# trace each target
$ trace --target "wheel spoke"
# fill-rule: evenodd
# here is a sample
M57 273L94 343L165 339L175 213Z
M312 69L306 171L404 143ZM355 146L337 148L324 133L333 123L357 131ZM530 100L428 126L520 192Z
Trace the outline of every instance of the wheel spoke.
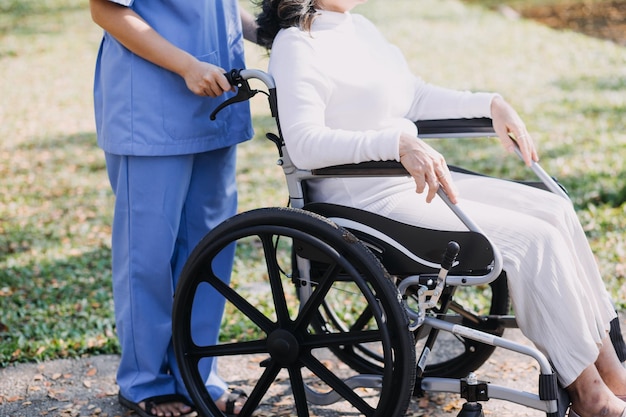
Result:
M278 265L276 249L272 238L274 234L265 234L260 237L262 242L271 289L276 310L277 322L282 326L286 325L290 320L290 318L282 282L280 269Z
M307 401L306 397L305 386L299 366L289 366L288 369L292 391L294 398L296 408L298 417L308 417L309 415Z
M303 364L323 381L362 413L367 416L372 416L375 410L339 378L327 368L316 358L311 355L306 355L301 358Z
M206 281L210 284L229 301L246 316L267 334L268 334L277 327L273 322L232 288L213 274L210 274Z
M306 348L310 350L332 346L355 345L374 342L378 342L382 341L382 333L378 330L368 330L366 331L355 331L323 334L317 334L308 336L305 341L301 342L301 347Z
M265 370L259 379L244 405L238 417L243 417L252 416L254 412L261 402L264 396L267 392L276 378L281 369L280 365L274 360L270 360Z
M266 340L259 340L255 341L249 341L228 343L209 346L194 346L185 354L190 357L196 357L200 358L207 357L232 356L237 355L246 355L268 353Z
M350 326L351 331L352 330L357 330L366 328L368 324L372 320L373 316L372 309L368 307L364 309L364 310L359 316L352 326Z
M337 263L334 263L328 267L324 275L320 280L320 281L311 295L302 308L295 322L295 329L308 327L316 313L319 311L319 307L323 302L334 281L334 278L338 272L340 267Z

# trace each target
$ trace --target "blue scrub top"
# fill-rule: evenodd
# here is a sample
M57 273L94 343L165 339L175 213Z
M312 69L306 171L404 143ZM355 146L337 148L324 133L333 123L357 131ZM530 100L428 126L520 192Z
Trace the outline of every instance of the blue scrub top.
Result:
M245 102L232 105L222 110L214 122L209 119L210 113L233 93L228 93L217 98L201 97L194 94L188 89L182 77L138 57L105 32L100 47L96 64L94 91L94 104L99 147L112 154L146 156L190 154L208 151L233 145L249 139L253 136L249 104ZM244 50L238 0L111 0L133 9L167 40L201 60L219 66L227 71L234 68L244 68Z

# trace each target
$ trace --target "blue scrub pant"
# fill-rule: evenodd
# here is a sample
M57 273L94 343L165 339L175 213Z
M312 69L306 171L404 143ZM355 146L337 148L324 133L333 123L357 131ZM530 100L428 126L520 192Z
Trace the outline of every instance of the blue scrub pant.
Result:
M204 235L221 222L236 213L237 197L235 178L236 150L235 146L199 154L174 156L125 156L106 154L107 171L116 198L113 223L112 246L113 291L118 338L121 345L121 359L117 375L117 380L122 396L137 403L151 396L178 393L189 397L180 375L173 350L171 321L173 297L179 275L188 256ZM200 314L192 314L192 328L201 328L203 342L217 341L224 307L223 298L214 292L200 307L206 309ZM215 361L205 360L201 362L211 397L218 398L227 386L214 371ZM219 262L220 275L229 279L235 248Z

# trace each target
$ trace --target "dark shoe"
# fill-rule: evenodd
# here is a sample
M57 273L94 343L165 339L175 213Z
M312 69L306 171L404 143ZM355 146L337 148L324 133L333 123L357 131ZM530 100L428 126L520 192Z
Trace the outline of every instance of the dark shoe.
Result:
M150 411L159 405L167 403L180 402L192 408L191 412L185 414L181 414L180 417L190 416L196 416L197 414L193 408L184 396L177 394L163 395L147 398L137 403L135 403L127 399L120 393L118 395L118 400L121 405L135 412L141 417L152 417L157 416ZM143 402L145 409L141 408L139 403Z

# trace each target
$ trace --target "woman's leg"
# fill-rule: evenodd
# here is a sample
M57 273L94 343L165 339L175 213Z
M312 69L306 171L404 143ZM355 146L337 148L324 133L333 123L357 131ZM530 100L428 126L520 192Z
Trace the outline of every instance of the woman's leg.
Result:
M111 184L116 197L113 227L112 251L113 261L113 287L117 330L122 352L117 378L121 396L130 401L139 404L146 398L176 393L176 381L169 371L168 350L171 343L171 310L173 295L173 281L171 260L174 253L181 215L192 170L192 158L188 156L164 157L142 157L122 156L106 154L107 168ZM170 414L188 411L182 404L165 404L158 409Z
M237 213L237 194L235 177L236 163L236 146L198 154L194 156L193 172L181 218L181 224L178 236L175 256L172 261L175 285L187 259L195 247L206 234L223 221ZM201 285L196 294L196 300L202 299L202 302L194 302L194 309L192 313L192 334L194 341L200 345L211 345L217 343L224 307L224 298L207 285ZM216 360L208 358L201 361L199 366L210 395L215 399L222 395L228 385L217 375ZM234 246L220 253L218 261L213 264L215 271L225 282L229 282L234 254ZM177 392L188 397L187 390L182 380L172 346L170 346L169 354L171 371L177 377Z
M611 342L608 337L603 342L600 353L595 365L599 373L606 384L613 393L623 398L626 398L626 369L620 361Z
M584 369L582 373L575 379L573 383L566 387L572 403L571 407L576 413L582 417L598 416L607 417L622 417L626 411L626 403L615 395L611 388L605 382L605 375L614 373L614 369L608 369L604 367L617 362L619 368L623 369L608 338L603 341L604 344L598 359L595 365L591 365ZM623 386L624 380L617 384Z

